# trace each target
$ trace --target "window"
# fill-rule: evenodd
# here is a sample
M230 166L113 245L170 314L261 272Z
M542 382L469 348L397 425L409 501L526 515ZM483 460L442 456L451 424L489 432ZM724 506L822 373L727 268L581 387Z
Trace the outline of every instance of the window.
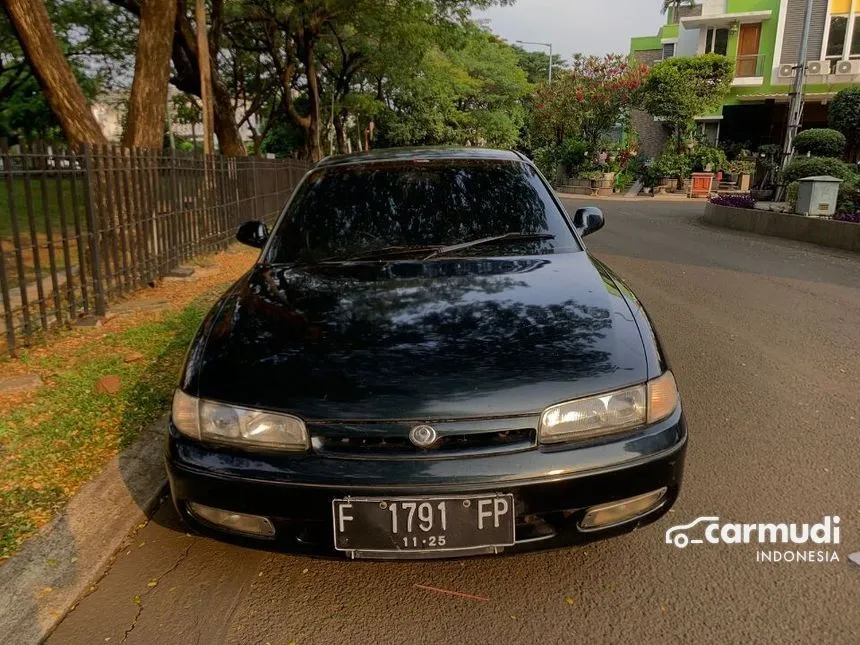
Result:
M665 60L674 57L676 44L672 43L663 44L663 59Z
M274 231L267 261L272 263L315 262L324 259L335 260L397 247L447 245L514 232L549 233L555 237L547 240L529 240L502 247L479 246L467 252L473 254L487 253L490 248L495 255L542 254L573 252L580 249L562 214L542 180L532 167L521 162L472 159L430 159L411 161L392 161L350 164L317 168L307 177L292 200L281 222Z
M711 28L707 30L706 39L705 53L714 53L723 55L727 55L728 49L729 30L725 28Z
M836 61L851 58L860 58L860 0L830 0L829 5L830 16L826 27L824 53L824 57Z
M850 49L850 58L860 58L860 13L854 17L853 34Z
M848 16L831 16L828 37L826 53L826 58L842 58L845 47L848 24Z

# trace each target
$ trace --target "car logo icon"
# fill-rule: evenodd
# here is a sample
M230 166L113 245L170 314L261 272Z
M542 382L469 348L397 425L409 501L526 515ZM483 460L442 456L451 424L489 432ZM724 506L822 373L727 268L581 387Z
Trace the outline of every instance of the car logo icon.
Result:
M709 517L700 517L693 521L687 524L670 527L666 532L665 537L665 543L670 544L674 544L677 548L682 549L691 544L699 544L703 543L703 539L692 539L684 532L701 523L708 522L718 522L720 517Z
M428 448L436 443L438 436L436 431L432 426L426 425L419 425L412 428L409 433L409 439L416 447L423 448Z

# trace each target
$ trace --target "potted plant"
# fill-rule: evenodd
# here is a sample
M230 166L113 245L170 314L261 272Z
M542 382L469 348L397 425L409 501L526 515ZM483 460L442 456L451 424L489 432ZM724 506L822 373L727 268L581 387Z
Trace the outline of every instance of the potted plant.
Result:
M600 186L604 178L604 173L599 170L595 170L584 173L583 178L589 181L591 190L591 195L595 196L599 193Z

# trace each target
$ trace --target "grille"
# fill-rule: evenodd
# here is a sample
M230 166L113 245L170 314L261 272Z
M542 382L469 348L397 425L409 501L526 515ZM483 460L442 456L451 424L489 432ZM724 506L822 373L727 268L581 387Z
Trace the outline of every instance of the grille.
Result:
M536 444L536 433L534 429L514 429L500 431L442 435L430 449L419 448L413 445L406 436L366 436L328 434L314 438L314 447L318 450L330 453L357 455L399 455L413 457L419 456L433 457L474 452L484 454L488 453L511 452L530 448Z

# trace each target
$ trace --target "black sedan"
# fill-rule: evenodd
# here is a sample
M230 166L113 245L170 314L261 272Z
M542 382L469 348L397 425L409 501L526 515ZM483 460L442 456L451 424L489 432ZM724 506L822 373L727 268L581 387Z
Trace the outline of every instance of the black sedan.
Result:
M354 558L427 558L499 553L576 544L626 532L660 518L675 503L682 477L687 433L675 381L644 309L623 281L585 251L581 238L603 227L603 214L591 207L568 214L531 161L517 153L477 149L412 149L364 153L322 160L305 176L271 231L257 221L239 227L238 240L263 249L257 262L212 308L195 337L173 403L166 457L173 501L182 518L196 530L281 549Z

